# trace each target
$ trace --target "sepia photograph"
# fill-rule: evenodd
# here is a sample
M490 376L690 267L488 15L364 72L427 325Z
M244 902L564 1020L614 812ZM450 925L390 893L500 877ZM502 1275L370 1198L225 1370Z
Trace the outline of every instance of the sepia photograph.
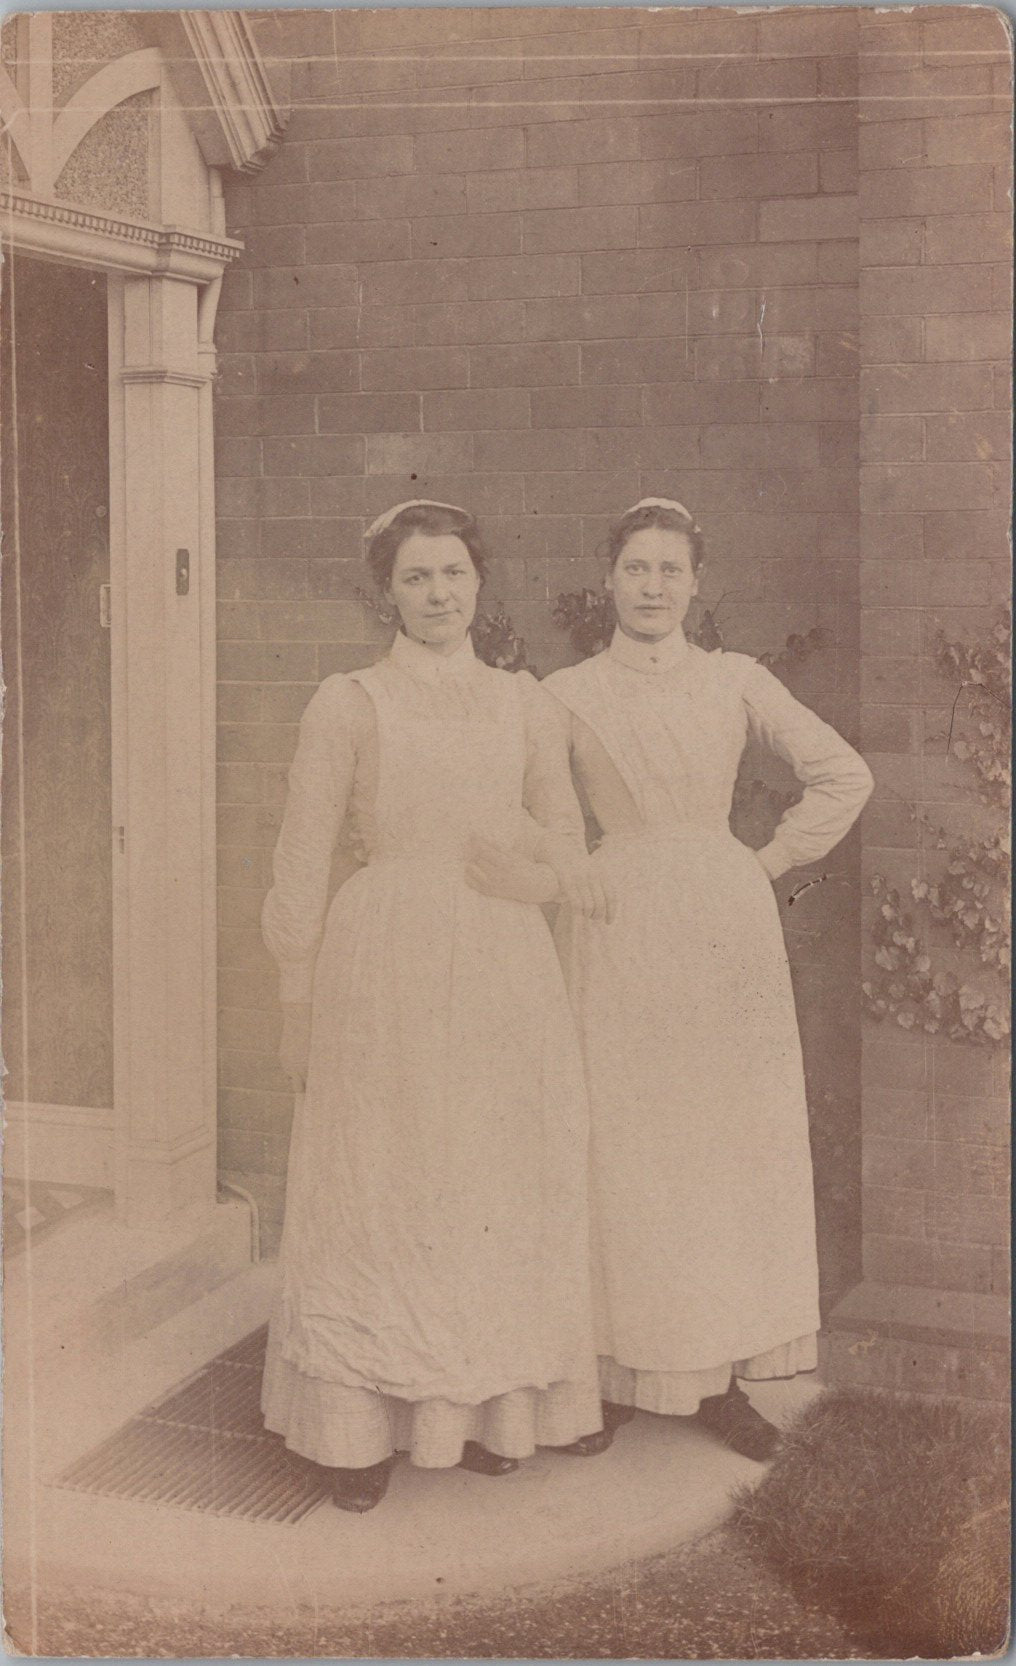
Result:
M920 5L504 5L8 11L0 23L0 616L2 629L3 1603L8 1652L43 1658L857 1660L1001 1658L1010 1643L1010 1032L1012 651L1013 23L1000 8Z

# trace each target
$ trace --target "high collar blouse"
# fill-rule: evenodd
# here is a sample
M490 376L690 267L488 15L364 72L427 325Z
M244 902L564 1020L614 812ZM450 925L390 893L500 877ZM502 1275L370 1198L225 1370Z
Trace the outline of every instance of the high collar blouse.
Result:
M690 822L727 830L737 772L747 739L753 735L790 765L804 789L801 799L784 813L769 843L756 854L773 879L795 865L819 860L846 834L873 788L866 763L838 733L795 698L769 670L746 655L701 649L688 642L680 629L656 644L636 641L617 630L608 649L581 664L552 674L544 684L562 703L573 768L580 791L602 833L623 835Z
M389 665L409 676L419 680L432 689L461 689L478 682L478 668L483 664L477 659L471 637L468 632L462 644L451 655L442 655L411 638L401 630L395 634L388 656Z

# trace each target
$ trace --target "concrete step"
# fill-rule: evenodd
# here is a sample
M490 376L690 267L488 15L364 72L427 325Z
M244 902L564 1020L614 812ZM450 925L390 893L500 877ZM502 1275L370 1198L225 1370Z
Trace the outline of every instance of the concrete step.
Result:
M825 1380L832 1386L874 1388L899 1392L1008 1403L1010 1391L1010 1306L1003 1296L976 1292L946 1291L924 1287L886 1286L865 1280L845 1296L829 1316L820 1339L820 1363Z
M108 1347L99 1347L89 1325L64 1335L27 1322L9 1288L7 1294L8 1321L5 1354L5 1430L9 1488L15 1469L46 1484L69 1464L127 1421L136 1412L200 1368L206 1361L259 1327L267 1319L277 1276L274 1263L248 1265L157 1324L149 1326L130 1340L122 1335Z
M43 1347L74 1351L75 1358L103 1357L129 1346L252 1264L252 1224L249 1206L236 1198L197 1210L185 1211L166 1225L149 1228L129 1227L115 1217L112 1209L70 1218L59 1229L10 1259L5 1270L5 1307L8 1325L17 1345L23 1332L36 1353Z

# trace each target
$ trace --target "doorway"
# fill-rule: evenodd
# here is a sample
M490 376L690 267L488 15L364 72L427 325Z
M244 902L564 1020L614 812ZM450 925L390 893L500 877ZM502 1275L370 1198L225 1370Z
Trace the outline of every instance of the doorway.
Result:
M13 255L4 266L2 329L2 650L6 690L2 750L3 959L5 1094L11 1124L7 1166L16 1179L93 1186L111 1185L113 1129L113 887L111 833L111 669L109 611L109 408L106 277L98 272Z

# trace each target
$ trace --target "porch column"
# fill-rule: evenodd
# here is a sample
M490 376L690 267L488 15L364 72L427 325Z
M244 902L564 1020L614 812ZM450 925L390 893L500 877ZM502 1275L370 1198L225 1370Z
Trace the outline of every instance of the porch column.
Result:
M214 760L214 714L202 665L202 634L214 627L213 521L208 482L211 413L209 356L199 350L197 283L162 276L110 278L111 462L114 638L121 654L113 675L121 709L115 714L114 848L119 916L116 1175L117 1209L129 1225L166 1225L183 1211L210 1206L215 1202L215 1135L214 869L209 870L209 789Z

